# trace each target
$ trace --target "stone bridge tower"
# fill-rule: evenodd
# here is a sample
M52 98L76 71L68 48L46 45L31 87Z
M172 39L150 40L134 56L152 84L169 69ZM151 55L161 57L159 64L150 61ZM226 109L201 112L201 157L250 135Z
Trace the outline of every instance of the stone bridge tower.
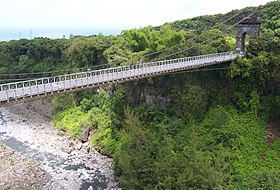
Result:
M250 37L254 38L258 36L260 32L260 14L261 13L257 12L254 14L249 18L244 20L238 24L237 25L236 30L237 28L236 41L236 50L240 52L244 52L245 38L245 37L247 33ZM241 20L245 18L245 13L241 14L239 20Z

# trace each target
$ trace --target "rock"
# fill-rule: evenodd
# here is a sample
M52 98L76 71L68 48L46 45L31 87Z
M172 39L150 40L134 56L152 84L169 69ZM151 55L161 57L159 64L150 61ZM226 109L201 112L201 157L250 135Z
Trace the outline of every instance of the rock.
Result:
M71 141L69 144L69 147L74 147L75 146L74 142Z
M89 133L89 129L87 127L83 126L81 130L82 131L82 135L81 140L83 143L88 141Z
M88 141L87 143L86 141L83 145L83 147L88 147L89 145Z
M90 130L89 134L90 136L94 135L94 134L96 131L96 129L92 129L94 130Z
M43 189L49 189L49 187L44 185L49 183L51 178L51 176L43 170L43 168L35 162L28 158L22 159L24 158L16 154L12 154L14 155L6 155L6 159L0 161L0 168L3 169L3 166L9 165L9 168L5 167L5 170L1 170L0 175L0 189L42 189L43 184L46 188ZM5 152L9 153L9 149L5 148ZM13 164L11 164L11 159L13 162Z
M57 134L59 136L64 136L65 132L61 131L58 131Z
M16 175L17 174L21 174L23 171L22 169L18 168L15 170Z
M61 150L66 153L69 154L72 152L72 148L68 147L62 147Z
M102 187L106 184L108 190L115 186L113 171L111 165L106 162L100 154L97 155L89 142L89 134L96 132L93 130L89 131L85 126L83 130L85 135L83 140L79 139L74 140L63 131L58 131L50 125L37 118L37 116L23 109L25 113L29 113L27 121L22 121L26 118L19 117L18 120L14 115L11 119L15 121L19 120L22 122L16 130L8 133L10 133L16 137L22 142L32 149L37 150L34 153L27 150L27 156L37 159L44 167L47 170L43 172L37 170L40 165L30 164L24 167L21 166L22 160L19 161L20 165L14 164L13 167L17 167L25 170L17 170L14 168L9 171L0 171L0 189L7 189L11 188L16 189L80 189L81 184L94 181L100 178L106 178L105 182L99 181L104 184ZM0 130L5 132L10 130L10 128L14 130L14 126L15 124L7 120L7 124L0 126L5 126ZM7 154L2 155L0 150L0 165L4 159L8 166ZM102 189L102 188L88 185L85 189ZM24 179L20 185L15 179L20 179ZM6 186L2 187L6 180L9 180ZM88 170L92 170L92 174L87 173ZM8 177L1 177L5 173ZM27 177L27 178L18 177L23 175ZM30 120L30 125L26 123ZM11 174L14 176L10 179ZM38 130L42 125L42 129ZM17 155L16 154L11 156L13 157Z
M71 155L78 155L79 154L78 150L73 150L71 153Z
M81 150L82 146L82 143L78 142L80 143L76 144L75 149L77 150Z
M85 147L84 149L83 147L83 152L87 154L90 152L90 147Z

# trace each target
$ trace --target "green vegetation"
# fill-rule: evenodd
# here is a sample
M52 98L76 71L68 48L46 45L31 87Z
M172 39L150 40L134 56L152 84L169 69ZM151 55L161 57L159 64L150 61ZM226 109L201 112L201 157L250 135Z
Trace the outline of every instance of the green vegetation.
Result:
M280 52L280 7L279 1L274 1L259 7L262 16L261 37L251 40L246 48L249 52L246 56L233 62L210 67L212 68L230 68L230 70L210 70L206 72L197 72L173 74L118 84L102 86L98 93L93 89L67 94L62 94L53 98L55 126L74 138L82 138L82 127L91 131L90 141L92 145L114 158L116 174L123 189L280 189L280 141L279 137L280 113L280 72L279 68ZM102 35L86 37L79 36L69 39L52 40L43 38L5 42L0 42L0 74L74 69L68 72L79 71L83 67L108 64L110 66L131 64L145 61L234 50L235 39L231 32L225 34L224 29L236 22L236 19L222 25L217 29L211 29L212 26L236 14L236 10L224 15L203 16L167 24L159 27L147 27L122 31L122 35L106 37ZM246 13L251 12L257 8L252 7L242 10ZM206 39L212 39L208 44L198 44ZM34 77L28 73L17 77ZM51 72L43 75L53 75L59 72ZM8 80L7 76L1 80ZM200 34L199 38L192 39Z
M8 160L8 164L9 166L13 166L14 165L14 161L13 158L9 158Z
M5 147L2 141L0 139L0 151L4 150Z

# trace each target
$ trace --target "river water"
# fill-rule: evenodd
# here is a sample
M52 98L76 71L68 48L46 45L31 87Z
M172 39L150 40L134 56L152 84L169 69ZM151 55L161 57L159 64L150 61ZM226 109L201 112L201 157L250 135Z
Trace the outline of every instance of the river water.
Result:
M117 184L114 180L113 161L109 158L100 154L96 150L92 149L88 143L83 144L79 141L75 141L63 136L59 136L51 123L43 117L39 117L39 115L31 110L21 110L29 113L28 114L24 113L25 117L11 112L12 111L1 106L0 111L0 140L2 140L5 145L9 147L15 152L33 159L40 163L47 172L52 176L51 189L80 190L95 189L99 190L104 189L117 189Z

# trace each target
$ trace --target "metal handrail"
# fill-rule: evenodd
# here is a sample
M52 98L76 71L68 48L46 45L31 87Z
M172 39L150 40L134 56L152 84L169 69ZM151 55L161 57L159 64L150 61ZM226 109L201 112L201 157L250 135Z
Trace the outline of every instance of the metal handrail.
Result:
M110 68L89 71L55 76L35 79L3 84L0 85L0 101L9 101L9 99L14 99L23 98L26 96L30 96L44 94L56 91L60 91L75 88L92 85L117 80L130 78L152 74L157 74L163 72L171 72L175 69L188 69L196 67L200 67L206 65L214 64L231 60L238 58L239 52L222 52L220 53L210 54L204 55L166 60L136 64L127 66L121 66ZM34 87L38 88L36 93ZM38 89L43 86L45 89Z

